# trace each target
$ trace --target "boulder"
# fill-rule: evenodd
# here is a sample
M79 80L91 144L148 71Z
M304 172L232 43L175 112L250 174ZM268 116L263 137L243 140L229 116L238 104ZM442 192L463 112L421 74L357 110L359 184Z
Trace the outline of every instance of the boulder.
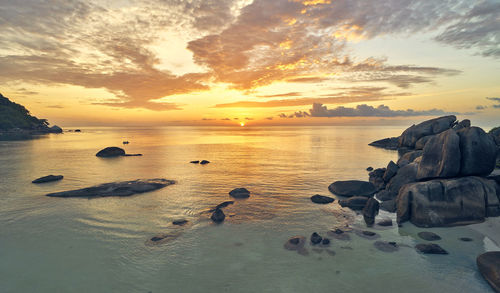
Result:
M231 197L240 199L241 198L246 198L250 197L250 192L245 188L236 188L229 192L229 194Z
M372 146L387 149L391 150L395 150L399 147L398 146L399 137L393 137L389 138L386 138L379 140L373 142L368 145Z
M371 182L355 180L349 180L347 181L337 181L333 183L328 187L329 191L337 195L348 197L355 196L372 196L376 192L376 188Z
M324 196L317 194L315 195L314 195L310 198L313 203L322 204L326 204L334 202L335 199L327 196Z
M381 201L385 201L393 199L394 197L395 196L391 195L389 191L385 189L383 189L376 193L376 198Z
M424 254L448 254L448 252L442 248L437 244L433 243L420 243L415 246L416 250Z
M392 161L390 161L383 176L383 179L386 183L395 176L399 169L398 165Z
M418 150L414 151L411 151L404 154L400 157L397 163L398 167L402 167L410 163L414 162L415 159L421 156L422 156L423 152L422 150Z
M479 177L461 177L463 178L445 179L437 179L428 181L409 184L403 187L397 197L397 218L399 223L409 220L416 226L423 227L455 226L473 223L482 222L487 215L487 199L496 197L495 182Z
M417 141L421 138L425 136L431 135L438 134L442 132L451 128L456 120L456 117L452 115L448 116L445 116L425 121L417 125L414 125L405 130L400 137L398 143L398 147L405 147L414 148Z
M372 198L369 198L365 205L363 209L363 214L364 220L367 226L371 226L374 224L376 215L378 215L379 209L379 203L376 199Z
M481 128L477 127L462 128L457 133L460 138L460 148L461 156L460 175L465 176L470 176L474 175L481 176L485 176L489 174L494 170L496 162L497 147L492 137L484 132Z
M106 148L101 150L95 155L98 157L107 157L105 158L112 157L125 156L125 150L121 148L117 147L108 147Z
M385 168L378 168L369 173L369 182L373 184L377 190L380 190L385 188L385 182L383 178L384 175L386 170Z
M419 139L415 144L415 150L423 150L425 146L430 139L436 135L428 135Z
M338 201L339 205L343 207L347 207L353 210L362 210L365 206L368 201L369 197L357 196L355 196L344 200L340 200Z
M403 186L407 184L416 182L417 178L418 164L414 163L411 163L399 169L398 173L393 177L387 185L386 189L388 193L384 195L387 200L396 198L400 190Z
M225 217L225 215L222 209L216 209L212 214L211 216L211 220L216 223L220 223L224 221Z
M500 251L493 251L487 252L482 254L477 257L476 261L479 271L483 277L489 284L495 292L500 292Z
M114 196L124 197L152 191L163 188L170 185L175 184L176 181L164 179L147 179L143 180L139 180L119 182L108 183L86 188L67 191L52 193L45 195L51 197L62 197L66 198L71 197L77 197L90 198Z
M450 178L456 176L460 173L460 162L461 158L460 143L460 138L453 128L431 138L424 148L421 161L418 167L417 178L418 180L433 178Z
M453 129L458 130L465 128L467 128L471 127L471 121L469 119L465 119L457 123L453 126Z
M63 179L63 175L50 175L42 177L41 177L34 180L31 182L37 184L50 182L62 180Z
M311 244L315 245L321 243L323 239L318 233L314 232L314 234L313 232L310 238Z
M50 133L61 133L63 132L62 128L58 127L60 126L55 125L49 128L49 130Z
M330 245L330 239L326 238L323 238L321 244L324 246L326 246Z

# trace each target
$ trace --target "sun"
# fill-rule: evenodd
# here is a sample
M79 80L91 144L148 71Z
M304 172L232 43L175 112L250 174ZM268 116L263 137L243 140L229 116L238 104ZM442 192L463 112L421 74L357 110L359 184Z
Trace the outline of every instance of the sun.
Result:
M240 122L240 126L243 127L245 126L245 123L244 122Z

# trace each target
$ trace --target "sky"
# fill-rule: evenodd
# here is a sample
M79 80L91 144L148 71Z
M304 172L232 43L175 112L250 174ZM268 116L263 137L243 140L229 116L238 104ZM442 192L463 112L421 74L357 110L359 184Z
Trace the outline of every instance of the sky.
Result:
M452 114L488 125L500 125L500 1L452 0L430 1L398 0L167 0L1 0L0 8L0 93L25 106L35 115L60 125L155 125L260 125L387 124L422 120L427 117Z

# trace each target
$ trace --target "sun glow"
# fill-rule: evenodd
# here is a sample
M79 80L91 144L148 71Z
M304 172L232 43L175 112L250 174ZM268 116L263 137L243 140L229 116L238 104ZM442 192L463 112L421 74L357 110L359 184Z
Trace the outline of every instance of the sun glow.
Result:
M245 126L245 123L244 122L240 122L240 126L243 127Z

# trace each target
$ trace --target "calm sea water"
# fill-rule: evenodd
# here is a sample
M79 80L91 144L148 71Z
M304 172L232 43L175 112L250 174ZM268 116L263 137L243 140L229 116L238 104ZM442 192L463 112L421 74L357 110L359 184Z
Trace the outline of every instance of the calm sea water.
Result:
M446 256L429 256L418 254L412 247L421 240L415 235L422 230L409 224L388 229L367 229L379 233L382 239L403 244L399 251L392 253L381 252L373 247L373 241L353 235L350 241L333 240L330 250L308 248L309 255L305 256L284 249L283 245L289 237L296 235L308 236L314 231L324 234L344 221L337 204L315 205L308 198L316 193L329 195L327 188L332 181L348 179L367 179L366 166L380 167L397 158L397 153L369 147L368 143L377 139L401 134L402 128L380 127L331 127L268 127L264 128L182 127L148 129L130 128L83 128L81 133L71 132L30 141L0 142L0 292L442 292L493 292L476 270L475 257L489 248L490 240L466 227L443 229L427 229L442 235L440 245L451 253ZM101 183L140 178L164 178L176 180L177 184L157 191L125 198L69 199L45 197L45 193L85 187ZM226 208L226 221L220 225L212 224L206 210L229 199L228 192L237 187L247 187L253 195ZM121 146L125 139L131 143L122 147L129 153L141 153L145 156L102 159L95 157L97 151L108 146ZM31 180L48 174L64 174L64 181L41 185L30 184ZM167 233L181 235L172 242L150 246L147 240L156 235ZM171 220L186 219L191 223L182 227L172 226ZM205 166L188 163L202 158L212 162ZM364 227L362 217L354 216L354 226ZM460 242L458 237L472 237L474 242ZM395 216L381 211L379 218Z

